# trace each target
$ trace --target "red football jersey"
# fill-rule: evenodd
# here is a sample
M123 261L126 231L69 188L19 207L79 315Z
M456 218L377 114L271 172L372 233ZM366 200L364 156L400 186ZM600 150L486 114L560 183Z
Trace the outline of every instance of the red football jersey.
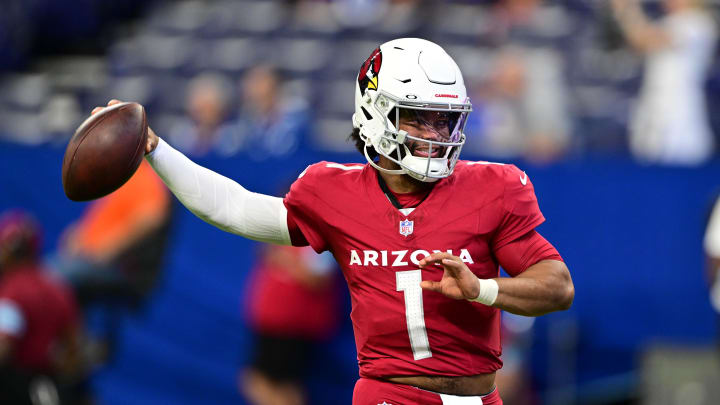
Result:
M512 165L459 161L452 176L438 181L426 199L407 216L392 205L379 186L377 170L368 165L346 165L322 162L309 166L293 185L285 200L290 220L295 222L311 246L318 252L330 250L341 267L351 294L353 323L361 377L377 377L407 375L435 375L458 376L492 372L501 367L500 310L464 300L453 300L438 293L421 290L420 280L441 280L442 268L418 269L419 260L435 251L447 251L461 258L480 279L498 277L500 267L493 253L505 244L527 233L543 222L532 185L525 174Z

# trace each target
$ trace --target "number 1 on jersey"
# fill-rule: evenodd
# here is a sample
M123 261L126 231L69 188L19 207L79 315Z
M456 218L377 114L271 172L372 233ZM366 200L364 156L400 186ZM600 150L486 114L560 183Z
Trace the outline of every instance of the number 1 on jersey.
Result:
M429 342L424 319L424 315L422 291L420 284L422 279L421 270L413 270L396 272L396 291L403 291L404 295L406 318L407 326L411 347L413 352L414 360L419 360L432 357L432 353L429 346Z

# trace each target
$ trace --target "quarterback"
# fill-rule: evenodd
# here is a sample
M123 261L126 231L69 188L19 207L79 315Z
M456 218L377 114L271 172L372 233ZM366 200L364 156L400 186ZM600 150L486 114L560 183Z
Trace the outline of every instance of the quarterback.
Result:
M467 116L472 110L460 70L450 56L438 45L422 39L405 38L388 42L377 48L363 64L356 81L353 131L350 137L367 160L365 164L314 163L301 173L284 199L253 193L229 179L193 163L150 131L145 157L180 201L200 218L224 230L259 241L296 246L311 246L318 252L330 250L341 267L351 293L353 323L360 374L354 390L353 405L462 404L503 404L494 384L496 370L501 369L500 310L533 317L571 307L575 290L568 270L557 250L534 229L544 221L528 176L513 165L459 160ZM498 277L501 265L511 277Z

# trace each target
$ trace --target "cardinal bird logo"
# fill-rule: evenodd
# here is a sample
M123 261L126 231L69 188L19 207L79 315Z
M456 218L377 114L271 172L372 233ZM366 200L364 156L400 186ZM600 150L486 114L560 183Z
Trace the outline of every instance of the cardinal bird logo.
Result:
M363 64L358 75L358 82L363 96L367 90L378 90L378 76L382 62L382 52L377 47Z

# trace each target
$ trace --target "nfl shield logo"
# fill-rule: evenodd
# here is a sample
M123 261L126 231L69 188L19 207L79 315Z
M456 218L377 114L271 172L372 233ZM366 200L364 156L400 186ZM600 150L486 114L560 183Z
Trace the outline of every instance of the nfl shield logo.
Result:
M415 222L405 219L407 220L400 221L399 226L399 233L404 236L406 237L411 234L413 233L413 223Z

